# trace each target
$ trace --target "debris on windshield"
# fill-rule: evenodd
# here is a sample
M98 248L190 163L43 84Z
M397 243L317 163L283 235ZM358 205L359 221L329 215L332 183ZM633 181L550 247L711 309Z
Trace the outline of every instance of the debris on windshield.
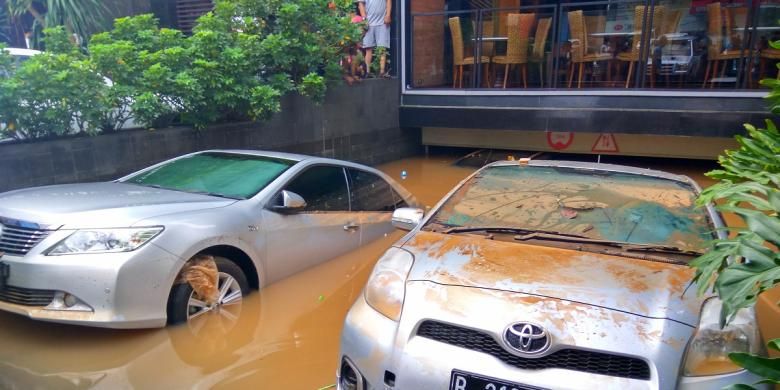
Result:
M560 209L560 215L568 219L573 219L577 217L577 211L571 208L567 207L564 207Z
M176 283L189 283L197 295L208 304L215 304L218 298L218 270L213 256L207 255L198 255L188 261L180 273Z

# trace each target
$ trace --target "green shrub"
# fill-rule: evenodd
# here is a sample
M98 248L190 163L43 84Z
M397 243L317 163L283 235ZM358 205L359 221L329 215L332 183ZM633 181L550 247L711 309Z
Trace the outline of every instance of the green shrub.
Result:
M46 53L32 58L2 81L0 96L0 123L5 123L4 134L19 138L36 138L77 132L92 133L119 130L130 120L147 127L164 126L174 121L201 127L220 121L241 119L262 120L279 111L281 97L294 91L321 103L329 80L340 80L339 58L343 47L359 37L359 27L351 23L347 15L353 4L351 0L340 0L338 4L322 0L218 0L213 11L200 18L192 36L187 37L178 30L159 28L158 22L151 14L116 19L112 30L94 35L89 43L87 56L70 43L65 28L46 29Z
M17 68L8 70L10 76L0 80L0 122L4 123L1 136L21 139L29 139L83 132L93 134L98 131L99 116L108 108L101 103L107 87L91 61L77 51L57 46L66 32L61 28L44 30L45 39L51 47L57 47L58 50L37 55L24 62Z

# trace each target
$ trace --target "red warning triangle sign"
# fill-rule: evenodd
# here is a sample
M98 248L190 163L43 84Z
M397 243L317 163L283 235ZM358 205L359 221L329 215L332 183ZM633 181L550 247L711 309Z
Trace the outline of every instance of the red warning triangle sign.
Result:
M599 135L591 150L592 152L603 153L619 153L619 148L615 138L613 134L609 133L605 133Z

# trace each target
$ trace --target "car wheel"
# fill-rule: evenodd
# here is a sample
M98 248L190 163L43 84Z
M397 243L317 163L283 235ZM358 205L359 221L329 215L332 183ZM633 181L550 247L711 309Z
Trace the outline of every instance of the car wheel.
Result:
M237 321L241 308L243 297L249 293L250 289L247 279L240 267L226 258L214 256L218 272L218 297L216 303L209 305L202 300L188 283L181 283L174 285L168 303L168 324L173 324L186 322L192 325L195 320L201 317L210 316L209 320L217 320L225 322L224 326L232 327Z

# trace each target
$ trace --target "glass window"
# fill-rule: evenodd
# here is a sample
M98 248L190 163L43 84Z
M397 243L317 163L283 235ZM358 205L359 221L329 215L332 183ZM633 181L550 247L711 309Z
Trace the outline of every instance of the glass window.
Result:
M262 156L227 153L209 152L196 154L171 161L150 170L140 173L125 180L125 182L147 186L196 193L202 193L239 199L251 198L296 162L291 160L287 160Z
M776 76L775 64L780 60L780 50L770 48L768 42L780 39L779 7L775 0L702 0L693 2L680 0L631 0L575 2L570 0L521 2L509 0L466 1L462 0L414 0L411 4L409 81L407 87L413 89L439 88L499 88L518 89L541 88L565 89L572 88L615 89L638 88L653 89L757 89L759 79Z
M354 169L349 169L350 179L350 186L352 201L352 211L391 211L395 210L397 201L394 199L393 190L385 180L378 176L367 172Z
M308 169L290 182L285 189L301 196L305 200L307 204L303 211L310 212L349 211L349 202L347 186L343 168L332 166L315 166Z
M540 230L588 237L594 239L643 244L657 244L671 246L686 250L700 251L713 236L706 212L695 204L696 194L692 187L676 181L637 175L566 168L539 167L498 166L486 169L468 181L446 201L430 222L446 227L465 226Z

